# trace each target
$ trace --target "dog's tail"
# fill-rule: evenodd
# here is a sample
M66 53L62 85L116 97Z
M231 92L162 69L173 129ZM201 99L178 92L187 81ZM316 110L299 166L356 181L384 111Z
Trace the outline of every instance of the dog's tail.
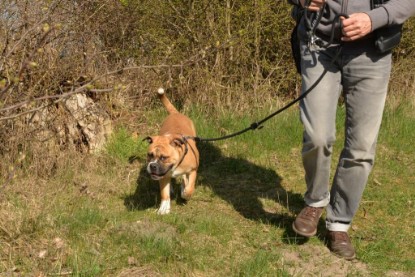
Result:
M165 92L163 88L159 88L157 92L160 100L170 114L174 113L178 113L178 111L177 110L169 100L165 94Z

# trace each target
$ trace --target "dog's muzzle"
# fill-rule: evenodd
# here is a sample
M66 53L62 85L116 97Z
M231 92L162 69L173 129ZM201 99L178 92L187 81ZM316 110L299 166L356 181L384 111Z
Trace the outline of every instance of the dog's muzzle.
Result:
M150 162L147 167L147 170L153 180L159 180L161 179L170 172L174 165L165 166L164 164L161 164L157 162Z

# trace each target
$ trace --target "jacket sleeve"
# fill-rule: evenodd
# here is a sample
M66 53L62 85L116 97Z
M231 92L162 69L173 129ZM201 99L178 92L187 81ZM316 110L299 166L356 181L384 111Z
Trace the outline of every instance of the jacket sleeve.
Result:
M287 0L289 4L296 5L300 5L300 4L299 0Z
M385 4L381 7L372 10L367 12L367 13L371 19L372 23L372 30L375 30L384 26L390 25L401 24L405 22L409 18L415 14L415 0L390 0Z

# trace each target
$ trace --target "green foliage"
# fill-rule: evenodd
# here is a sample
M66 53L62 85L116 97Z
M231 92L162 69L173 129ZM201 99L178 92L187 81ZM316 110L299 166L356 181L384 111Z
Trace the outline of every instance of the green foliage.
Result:
M121 11L128 20L124 33L116 32L104 36L107 45L118 46L117 56L123 58L133 58L141 64L151 64L184 65L180 67L169 67L168 70L161 69L162 83L168 81L172 87L176 88L182 93L191 93L196 100L201 98L194 91L204 91L215 97L224 88L233 89L239 92L248 91L262 93L278 86L282 91L277 93L286 94L292 87L292 82L287 80L287 76L293 77L293 73L285 63L291 64L290 50L286 47L292 23L290 16L289 6L284 2L265 0L243 2L225 1L137 1L131 0L123 2L125 8ZM212 83L219 84L212 87Z
M291 228L292 220L303 204L304 182L300 156L301 130L296 109L291 109L267 122L262 129L229 140L213 143L197 144L202 156L195 196L185 205L178 201L177 192L172 200L172 214L159 217L155 212L158 203L143 204L158 197L158 184L146 178L144 159L132 164L125 162L132 153L145 158L146 147L137 145L137 141L123 128L117 129L108 145L106 154L87 159L79 157L59 168L57 173L46 182L36 179L19 177L20 186L8 186L1 199L0 216L5 219L0 223L0 255L8 259L0 259L0 273L8 274L14 266L21 274L71 274L75 276L115 276L123 274L134 276L133 272L144 272L148 275L183 276L195 275L216 276L298 276L311 270L315 275L333 271L333 275L344 274L359 276L368 273L377 277L390 270L410 274L414 272L413 201L415 194L413 183L413 155L410 143L414 134L410 128L403 132L397 132L397 128L414 125L414 119L408 106L387 108L379 140L377 162L350 232L359 260L353 263L344 263L328 253L322 236L307 241L293 234ZM231 110L209 118L198 113L196 108L190 110L200 135L211 137L218 135L223 125L229 130L238 130L272 110L268 108L244 117L235 116ZM341 149L343 133L339 132L334 155ZM151 124L164 116L163 112L156 110ZM344 111L339 107L338 127L342 126ZM398 145L408 145L403 152ZM340 263L334 270L330 265Z
M298 94L300 81L294 67L289 46L291 30L294 24L287 1L261 0L250 1L214 0L187 1L177 0L113 0L67 1L33 1L30 6L25 2L9 0L1 2L0 9L16 16L0 17L0 43L3 49L0 54L0 88L4 93L0 100L0 152L13 162L21 149L33 149L34 156L40 156L36 151L41 143L48 139L48 157L41 157L36 164L39 171L44 170L44 175L53 173L59 152L72 147L75 142L77 148L88 147L87 137L75 125L89 126L88 122L74 122L73 116L65 107L62 97L69 97L68 93L85 93L106 114L121 123L120 115L135 114L141 123L146 123L140 114L157 101L152 93L161 85L186 109L190 103L196 103L210 115L231 109L236 114L241 115L270 103L291 99ZM390 90L404 100L413 96L415 84L411 61L414 55L414 36L411 32L415 20L411 19L405 24L403 41L394 53L395 66L392 76ZM7 174L9 165L0 165L2 176ZM35 143L26 137L36 138L39 143ZM72 134L78 130L78 138Z
M121 161L128 162L130 158L132 158L143 149L146 145L137 138L133 138L127 131L125 128L121 128L113 133L106 146L106 151L109 155L109 156Z
M86 243L89 241L79 233L80 229L88 230L90 228L99 229L104 227L106 222L101 211L95 207L89 207L91 203L84 203L88 206L81 205L77 206L75 210L71 211L70 213L63 211L59 217L57 222L57 226L66 230L67 234L71 239L76 240L80 243L82 242Z
M253 276L282 276L280 277L287 276L292 276L281 269L274 270L272 265L275 263L275 256L268 252L269 251L260 250L252 256L241 263L236 270L238 273L234 275L239 277L246 276L246 277Z
M396 270L413 275L415 270L413 246L414 214L414 129L413 94L415 85L412 65L414 49L413 19L407 22L402 43L394 53L395 69L392 73L390 106L386 111L379 140L377 161L351 232L360 260L353 264L343 263L329 254L320 236L307 242L291 233L291 223L303 203L304 184L300 153L302 130L296 109L291 109L265 123L263 128L226 141L198 144L202 156L195 197L185 205L177 200L178 185L172 200L172 214L162 217L155 215L159 196L157 183L149 179L145 171L146 143L131 135L131 130L146 134L155 130L165 114L153 92L160 86L166 87L174 103L194 120L200 137L216 137L242 129L278 108L285 98L295 96L299 83L291 58L289 36L293 23L287 1L260 0L252 1L112 0L70 1L7 1L0 2L1 9L15 11L16 17L0 17L0 33L1 57L0 88L10 87L0 105L3 118L46 105L54 120L31 126L37 117L29 113L17 120L1 120L0 153L4 161L0 166L0 275L134 276L134 272L145 276L298 276L311 270L314 275L326 274L332 264L341 269L340 273L355 276L353 266L364 262L373 276L383 276L385 272ZM118 126L103 151L97 155L65 151L71 140L63 140L57 145L44 145L35 151L32 139L43 143L44 136L36 137L36 131L54 130L64 132L68 117L61 105L51 105L50 101L82 86L77 80L86 75L95 88L113 88L120 83L128 89L107 94L84 91L110 113ZM339 108L338 133L335 155L342 146L344 111ZM42 41L45 10L48 25L54 30ZM13 152L22 151L28 157L21 162ZM46 175L34 173L36 167L45 169ZM29 63L37 67L25 67L25 57L31 57ZM29 99L28 105L14 105ZM9 170L8 158L14 166ZM37 96L44 100L33 101ZM106 74L115 70L117 74Z

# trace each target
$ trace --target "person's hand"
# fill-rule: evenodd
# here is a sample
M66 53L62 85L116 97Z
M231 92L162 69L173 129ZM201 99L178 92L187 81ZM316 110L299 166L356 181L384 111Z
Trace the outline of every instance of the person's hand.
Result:
M311 0L308 7L308 10L315 12L319 11L321 9L325 2L325 0ZM307 0L300 0L302 6L304 7L306 3Z
M372 29L372 25L370 17L365 13L354 13L356 14L351 14L349 18L347 18L341 17L342 23L342 31L343 35L342 40L345 41L351 41L356 40L365 36L370 33Z

